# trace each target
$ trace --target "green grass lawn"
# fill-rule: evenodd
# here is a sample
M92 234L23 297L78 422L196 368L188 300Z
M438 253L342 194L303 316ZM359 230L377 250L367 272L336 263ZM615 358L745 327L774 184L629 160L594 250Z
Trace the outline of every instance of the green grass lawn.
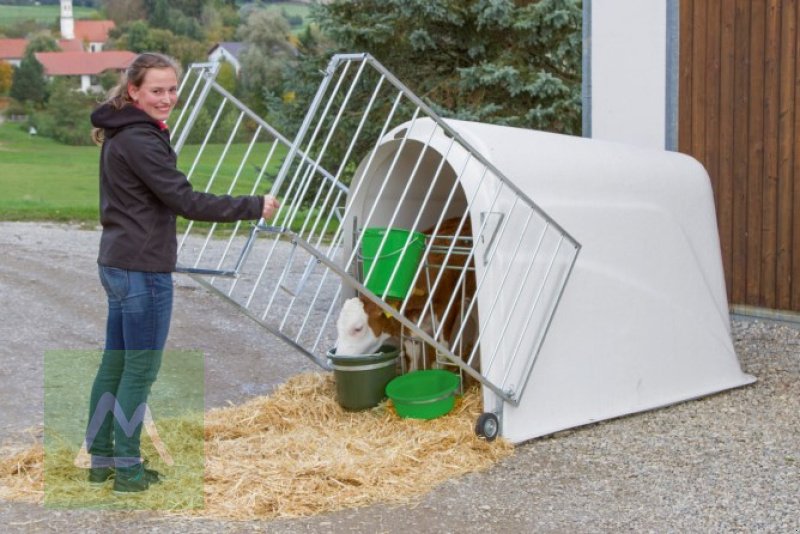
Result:
M60 16L60 5L26 6L0 5L0 27L5 26L10 26L28 20L32 20L42 24L52 24L57 22ZM95 9L76 5L73 9L73 16L76 20L79 19L91 18L99 12Z
M98 169L99 147L75 147L61 144L44 137L31 137L16 123L0 123L0 220L72 221L91 224L98 221ZM239 173L239 165L245 153L246 144L233 144L216 173L217 178L209 191L216 194L227 194L232 177L240 173L233 195L250 194L258 174L256 166L262 164L270 145L261 142L252 152L247 163ZM204 190L209 178L214 172L222 149L222 145L208 145L195 169L192 181L196 190ZM257 192L263 193L269 190L270 178L277 174L286 150L280 146L268 167ZM186 172L192 167L198 147L187 144L180 158L179 167Z
M31 138L18 124L7 122L0 124L0 220L15 220L96 221L98 216L98 162L99 149L95 147L74 147L60 144L50 139L36 136Z

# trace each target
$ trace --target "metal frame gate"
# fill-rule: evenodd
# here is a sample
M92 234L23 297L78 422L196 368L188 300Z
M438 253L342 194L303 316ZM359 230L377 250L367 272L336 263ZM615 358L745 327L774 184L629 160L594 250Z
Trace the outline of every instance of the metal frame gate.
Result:
M179 269L240 306L251 317L327 370L326 351L334 345L336 313L343 294L359 292L399 320L412 336L431 346L441 358L482 383L504 401L518 405L581 246L448 123L368 54L345 54L332 57L318 91L292 143L214 82L216 67L206 64L192 66L182 86L182 94L189 92L176 126L176 151L192 160L189 176L197 187L219 194L268 190L283 201L275 217L245 230L240 225L188 225L180 241ZM359 257L365 227L429 229L424 258L445 238L450 244L438 250L447 265L455 265L460 283L473 276L475 291L462 305L464 316L477 313L480 327L469 354L455 354L455 344L441 339L441 324L432 330L425 322L435 304L428 298L419 317L406 314L412 294L390 306L385 290L380 296L366 288L373 271L362 272ZM471 223L472 245L463 249L455 239L439 232L446 219L457 220L457 236ZM435 291L445 271L442 267L427 283ZM424 259L414 274L414 283L427 273ZM445 311L459 305L455 292L446 304ZM463 323L456 334L457 342L465 335ZM467 257L453 263L456 253Z

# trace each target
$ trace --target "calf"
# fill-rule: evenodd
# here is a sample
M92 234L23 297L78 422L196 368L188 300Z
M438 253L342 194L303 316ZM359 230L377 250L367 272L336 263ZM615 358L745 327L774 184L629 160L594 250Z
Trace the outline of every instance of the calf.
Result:
M412 290L403 314L433 338L436 329L440 331L438 340L464 359L471 353L476 329L471 324L465 325L458 348L453 346L454 338L462 327L463 304L468 302L475 296L475 279L471 260L467 273L461 279L461 272L468 256L457 251L452 252L446 262L447 250L455 238L455 247L472 248L470 221L466 220L460 232L456 235L460 218L454 218L443 221L433 245L436 249L430 251L424 259L427 266L427 273L423 270ZM410 333L401 323L385 312L368 298L362 296L349 299L345 302L337 322L338 339L336 345L337 354L368 354L374 352L390 337L408 338ZM422 344L406 339L404 346L407 370L433 367L435 355ZM403 303L399 300L389 298L386 303L397 309ZM455 294L450 310L446 310L449 300ZM431 234L435 228L430 228L423 233ZM462 290L466 298L461 299Z

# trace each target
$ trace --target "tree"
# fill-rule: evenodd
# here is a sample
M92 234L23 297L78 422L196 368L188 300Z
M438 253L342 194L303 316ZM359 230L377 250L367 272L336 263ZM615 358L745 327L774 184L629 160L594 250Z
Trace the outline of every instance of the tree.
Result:
M322 30L335 41L337 51L369 52L445 116L524 127L573 133L580 131L581 29L581 0L333 0L317 5L312 12Z
M88 118L92 108L96 103L96 95L86 94L78 90L78 84L72 79L61 77L53 81L47 109L34 115L32 122L40 135L50 137L62 143L73 145L88 145L92 143L90 133L91 127Z
M26 56L21 62L19 67L14 72L10 96L21 102L31 102L35 104L41 105L45 103L47 98L46 83L44 78L43 67L35 58Z
M58 47L54 39L47 34L38 34L31 38L26 48L24 56L18 68L14 71L10 96L21 102L30 102L41 107L47 100L48 96L48 89L44 74L44 69L35 57L35 52L56 51Z
M145 18L147 14L145 7L144 0L103 0L102 5L107 17L115 22L119 26L129 22Z
M212 42L225 41L225 31L223 17L219 10L210 3L203 7L201 19L201 25L204 29L207 39Z
M145 21L137 20L125 25L120 28L112 30L111 35L113 39L113 47L138 53L151 49L149 39L150 29L148 25Z
M177 35L182 35L201 40L205 38L204 31L199 21L202 15L205 0L144 0L147 12L147 20L152 27L168 29Z
M8 93L12 85L13 71L13 67L7 62L0 60L0 94L4 94Z
M295 49L291 42L291 32L288 24L281 14L271 10L260 9L252 11L244 25L239 28L238 36L246 45L239 58L241 66L241 96L252 107L255 112L264 115L267 109L265 95L275 91L282 92L285 71L296 62Z
M139 20L127 24L112 31L113 45L116 48L133 51L138 53L147 51L164 53L175 58L184 66L194 61L204 60L206 58L207 46L202 42L180 35L175 35L172 31L162 28L151 28L146 21Z
M44 52L59 51L60 49L57 42L52 36L50 32L42 31L31 36L28 41L25 52L26 55L38 52Z

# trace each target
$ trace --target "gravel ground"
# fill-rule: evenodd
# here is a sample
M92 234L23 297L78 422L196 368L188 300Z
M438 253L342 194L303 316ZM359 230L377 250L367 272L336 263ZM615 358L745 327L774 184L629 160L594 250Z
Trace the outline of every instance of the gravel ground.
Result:
M516 454L487 471L453 479L409 506L376 506L301 519L260 522L234 522L183 519L152 512L107 512L47 509L41 506L0 501L0 530L7 532L120 532L135 528L158 532L483 532L767 532L800 533L800 325L742 319L731 322L735 345L744 370L758 378L756 384L699 400L560 433L517 446ZM43 353L52 349L97 349L103 344L104 300L96 275L95 258L99 232L70 226L0 222L0 444L16 449L31 441L30 428L42 425ZM267 392L294 373L318 368L186 277L179 276L170 348L199 349L206 354L206 405L217 406Z

